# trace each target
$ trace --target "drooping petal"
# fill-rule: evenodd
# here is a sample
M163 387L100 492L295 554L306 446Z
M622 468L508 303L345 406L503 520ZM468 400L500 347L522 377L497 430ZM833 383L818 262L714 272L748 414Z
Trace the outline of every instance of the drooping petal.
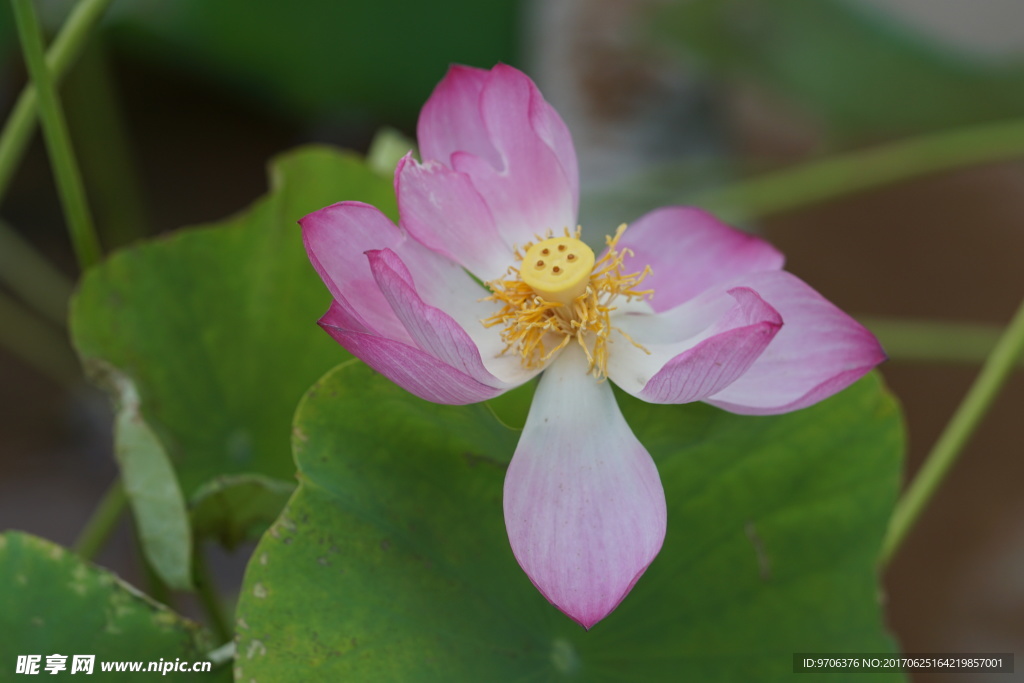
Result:
M621 388L643 400L654 403L684 403L705 399L719 392L745 373L770 344L783 326L783 317L750 288L736 287L720 293L710 292L666 312L658 313L631 313L613 319L642 349L623 339L615 339L608 361L608 376Z
M458 405L478 402L492 398L504 392L508 387L486 385L420 349L408 344L357 329L347 312L335 301L319 322L320 326L332 336L339 344L365 363L414 395L435 403Z
M431 249L447 256L486 282L502 277L513 260L513 251L498 231L490 211L466 174L452 170L438 161L431 161L421 164L407 156L400 161L395 173L395 183L402 225L414 238Z
M643 284L655 291L650 304L655 311L665 311L693 298L707 290L733 280L738 276L758 271L782 269L784 259L783 255L765 241L724 224L708 212L693 207L664 207L646 214L631 224L618 242L619 249L630 249L634 255L624 261L627 273L651 265L652 272Z
M437 160L468 176L490 211L497 229L508 247L522 245L548 230L575 229L578 201L578 168L571 137L564 123L526 75L505 64L488 71L453 66L422 109L418 125L418 137L424 161ZM431 228L439 235L444 235L444 225Z
M886 358L876 338L866 329L797 277L783 271L756 273L739 279L737 284L754 289L781 313L785 325L765 351L740 378L706 401L732 412L744 414L774 414L792 411L811 405L844 389Z
M505 520L513 553L533 583L549 601L587 629L606 616L619 604L660 550L666 530L666 509L663 489L654 462L627 426L608 383L600 383L587 375L588 363L579 348L571 343L541 377L519 444L507 471L504 489Z

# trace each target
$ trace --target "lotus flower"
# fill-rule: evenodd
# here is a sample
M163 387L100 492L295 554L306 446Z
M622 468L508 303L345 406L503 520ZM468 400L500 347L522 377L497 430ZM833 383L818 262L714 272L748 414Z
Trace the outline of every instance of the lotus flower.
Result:
M527 75L502 64L490 70L453 66L421 110L417 132L423 162L408 155L398 163L394 178L400 217L398 227L373 206L349 201L328 206L300 220L307 255L335 299L318 324L348 351L414 395L439 404L466 404L490 399L541 374L527 420L504 481L504 514L512 552L535 586L554 605L587 629L609 614L629 592L661 549L666 529L666 501L656 466L621 414L608 381L650 403L705 402L735 413L765 415L801 409L842 390L884 359L875 337L802 281L782 270L783 256L763 240L728 227L704 211L682 207L660 208L612 231L598 256L579 238L577 161L569 130Z

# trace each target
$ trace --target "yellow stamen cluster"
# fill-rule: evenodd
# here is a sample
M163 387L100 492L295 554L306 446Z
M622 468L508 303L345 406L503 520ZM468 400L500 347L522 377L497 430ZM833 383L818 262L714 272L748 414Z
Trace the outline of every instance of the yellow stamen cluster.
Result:
M502 303L501 311L481 321L486 327L503 326L502 339L507 343L502 353L514 352L520 355L525 367L535 368L540 366L575 339L588 357L590 373L600 379L606 376L609 336L614 329L636 347L644 349L623 331L610 323L610 314L617 308L611 304L620 296L629 300L652 296L654 291L637 289L651 271L649 266L632 273L623 273L623 259L632 253L627 249L615 248L627 226L623 223L613 236L606 237L607 250L595 264L592 250L579 240L580 228L571 234L566 228L564 236L555 237L551 234L516 251L520 267L510 266L507 278L486 283L493 293L484 299Z

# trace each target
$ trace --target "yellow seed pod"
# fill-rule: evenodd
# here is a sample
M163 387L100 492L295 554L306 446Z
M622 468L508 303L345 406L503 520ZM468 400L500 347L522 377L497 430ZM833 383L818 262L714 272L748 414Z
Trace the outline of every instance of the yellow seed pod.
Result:
M594 252L581 240L571 237L554 237L538 242L529 248L520 267L520 275L523 281L540 296L549 301L568 304L585 292L595 263Z

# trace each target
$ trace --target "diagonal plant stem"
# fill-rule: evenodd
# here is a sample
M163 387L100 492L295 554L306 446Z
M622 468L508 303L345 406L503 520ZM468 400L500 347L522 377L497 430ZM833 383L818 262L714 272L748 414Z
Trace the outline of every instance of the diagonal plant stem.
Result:
M93 28L106 11L113 0L81 0L74 7L46 55L46 64L53 79L58 82L81 52ZM35 88L30 83L20 94L0 134L0 199L5 195L13 173L22 158L35 129L37 105L38 101Z
M225 609L217 592L212 573L208 569L204 553L200 543L196 543L193 554L193 561L194 581L199 599L210 620L211 627L221 643L231 641L233 632L231 625L231 620Z
M101 242L108 250L128 244L150 233L142 179L136 165L126 124L104 42L98 36L81 51L80 56L61 91L64 105L69 115L70 133L78 155Z
M10 226L0 223L0 273L8 286L45 317L61 325L66 325L66 303L72 288L71 283ZM113 0L81 0L74 7L46 55L46 64L54 80L59 81L82 50L93 29ZM36 125L37 100L36 89L29 83L21 92L0 133L0 200L5 196L14 172L23 157Z
M83 270L98 262L102 255L87 202L81 177L70 140L67 126L53 79L46 63L41 32L31 0L11 0L27 68L37 91L40 118L72 243L80 266Z
M859 192L951 169L1024 157L1024 118L979 125L907 139L860 151L851 152L767 174L690 197L688 201L714 211L725 212L739 208L748 217L766 216Z
M948 471L984 416L1024 350L1024 300L985 362L980 372L929 454L921 468L897 504L882 547L881 560L883 565L889 562L943 480Z
M966 322L878 317L860 317L859 321L878 337L889 358L894 361L976 365L982 363L996 345L1003 329L996 325ZM1020 357L1015 365L1018 370L1024 368L1024 357Z
M0 279L15 293L51 322L62 327L67 326L67 305L74 286L67 277L53 266L30 245L10 226L0 219Z
M75 552L84 559L92 560L102 547L124 512L127 500L125 490L119 476L110 486L86 523L74 545Z
M67 387L73 385L80 379L81 375L77 361L70 349L66 339L58 330L33 316L17 302L0 291L0 347L4 347L44 375L49 377L60 385Z

